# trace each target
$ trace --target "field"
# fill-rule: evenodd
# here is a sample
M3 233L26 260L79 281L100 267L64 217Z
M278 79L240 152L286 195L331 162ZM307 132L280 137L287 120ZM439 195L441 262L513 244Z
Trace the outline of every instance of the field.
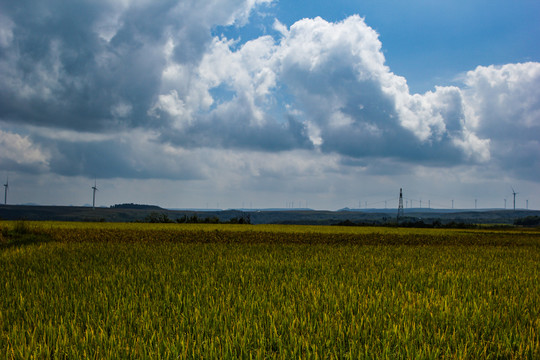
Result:
M33 222L1 222L0 246L0 357L7 359L81 358L224 359L308 358L361 359L540 359L540 232L533 230L461 230L249 225L108 224Z

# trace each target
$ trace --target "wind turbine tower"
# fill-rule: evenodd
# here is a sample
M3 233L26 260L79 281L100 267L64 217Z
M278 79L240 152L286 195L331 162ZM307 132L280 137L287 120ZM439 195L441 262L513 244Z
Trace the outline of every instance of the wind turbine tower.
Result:
M516 208L515 207L516 196L518 193L517 194L512 186L513 200L513 210L515 211Z
M95 208L95 198L96 192L98 189L96 185L96 180L93 187L92 186L93 192L93 204L92 206L94 210Z
M9 184L9 180L10 179L6 178L6 183L3 185L5 189L4 204L7 205L7 196Z

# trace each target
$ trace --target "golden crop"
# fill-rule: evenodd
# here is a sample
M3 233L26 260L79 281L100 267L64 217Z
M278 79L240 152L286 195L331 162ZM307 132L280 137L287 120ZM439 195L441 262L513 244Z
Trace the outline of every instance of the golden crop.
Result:
M5 359L32 358L161 358L173 359L276 358L395 359L426 358L486 359L490 358L535 359L540 357L540 233L533 231L462 231L336 227L227 225L27 223L28 233L16 241L9 238L13 223L3 223L5 237L0 244L0 347Z

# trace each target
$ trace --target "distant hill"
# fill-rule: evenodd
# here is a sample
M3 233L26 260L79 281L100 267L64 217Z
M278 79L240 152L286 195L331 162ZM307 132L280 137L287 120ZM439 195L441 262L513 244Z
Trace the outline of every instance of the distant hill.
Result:
M145 221L149 215L162 214L167 216L172 221L196 215L199 219L212 218L217 218L223 223L235 218L243 218L248 214L252 224L291 224L320 225L336 225L349 220L348 224L379 225L392 223L396 221L397 210L371 209L367 211L350 209L342 211L312 210L308 209L244 210L169 210L153 205L127 204L118 204L109 208L65 206L0 205L0 220L36 220L108 222L126 222ZM405 209L404 220L411 222L422 222L426 224L431 224L436 221L442 224L458 223L469 224L514 224L515 220L529 217L540 216L540 210L455 210L451 212L443 210L429 209Z

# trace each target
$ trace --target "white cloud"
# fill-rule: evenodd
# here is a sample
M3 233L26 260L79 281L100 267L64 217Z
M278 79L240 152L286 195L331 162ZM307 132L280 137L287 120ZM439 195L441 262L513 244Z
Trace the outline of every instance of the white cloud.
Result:
M410 93L405 79L392 73L386 65L377 33L358 16L352 16L339 23L330 23L320 18L302 20L292 25L289 31L282 31L283 37L280 43L275 46L274 55L278 84L284 83L295 97L295 107L303 113L313 128L316 123L318 143L326 144L326 151L335 151L359 157L372 155L373 150L378 152L378 156L409 157L410 149L423 148L425 153L432 152L434 148L446 149L454 147L453 157L459 156L476 161L487 161L489 157L489 142L478 138L466 125L466 110L463 103L461 89L454 87L440 88L422 95Z
M33 166L42 170L47 168L49 160L49 154L31 141L27 136L22 136L18 134L0 130L0 164L10 163L17 167L24 166Z
M466 130L463 130L460 137L453 139L453 143L457 146L463 149L467 157L481 163L489 161L491 157L490 148L491 141L488 139L482 139L478 138L475 134L470 132Z
M323 140L321 136L321 130L317 125L313 123L308 120L307 119L304 123L307 130L307 133L309 138L311 142L316 148L320 149L320 147L323 143Z
M273 50L274 42L271 37L265 36L245 43L237 52L230 51L230 42L223 40L214 39L212 50L203 60L199 69L200 77L211 87L224 84L233 91L238 99L242 99L242 106L248 105L250 118L245 119L247 123L256 126L265 123L265 115L262 107L271 91L275 87L276 77L271 58Z
M8 47L11 43L13 39L13 34L14 22L3 14L0 14L0 47Z
M490 141L494 160L504 171L512 171L524 177L532 178L540 176L540 159L538 150L540 146L540 63L510 64L499 66L478 67L466 74L465 83L467 87L462 91L468 111L466 119L467 126L480 136Z
M112 106L111 111L112 116L116 118L124 118L128 116L132 113L133 106L130 104L122 101Z
M540 134L540 63L510 64L499 66L478 67L474 70L467 73L465 83L468 88L464 90L468 104L476 116L473 120L471 125L480 132L495 138L511 136L518 131L523 135L538 139Z
M288 32L288 28L277 19L274 19L273 28L275 30L281 34L283 36L288 36L289 30Z
M151 109L148 112L149 115L156 118L160 118L162 113L168 115L172 120L175 128L180 129L190 125L191 121L192 121L190 111L186 107L184 101L180 99L176 90L171 90L169 94L158 95L158 99Z

